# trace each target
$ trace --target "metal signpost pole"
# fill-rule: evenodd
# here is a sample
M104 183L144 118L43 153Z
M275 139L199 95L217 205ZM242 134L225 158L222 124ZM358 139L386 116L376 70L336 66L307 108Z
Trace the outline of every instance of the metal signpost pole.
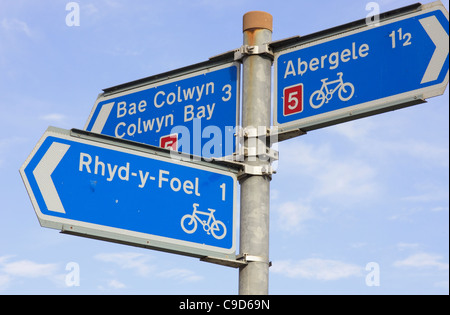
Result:
M272 58L266 44L271 41L272 33L272 16L266 12L253 11L245 14L243 19L244 45L241 50L243 51L243 87L242 126L244 130L244 147L249 149L244 153L245 159L245 164L257 170L269 169L271 162L262 158L255 152L261 152L261 146L266 149L265 137L258 137L258 132L245 132L245 130L266 130L270 129L271 107L271 76ZM239 294L243 295L258 294L268 294L269 258L269 225L270 175L261 170L259 175L257 171L252 174L247 174L240 178L241 191L240 216L240 255L249 263L245 266L240 268L239 275Z
M41 225L70 234L195 257L201 260L239 269L239 295L267 295L269 278L269 231L271 162L278 159L278 152L270 148L271 143L286 140L316 129L425 102L428 98L441 95L446 91L449 78L449 35L448 12L439 0L425 5L418 4L381 14L379 26L374 27L361 20L309 35L272 42L273 17L268 13L253 10L243 16L243 46L198 64L106 89L97 100L84 130L67 130L49 127L21 168L20 172ZM239 101L240 67L238 60L243 62L242 128L239 132L240 148L235 150L237 143L232 141L230 148L207 156L193 145L193 151L178 142L178 133L173 133L172 126L181 125L194 140L202 130L192 120L199 122L208 113L209 127L231 127L239 124ZM236 256L235 222L238 179L240 184L240 254ZM271 93L272 63L274 63L274 130L271 129ZM194 160L195 154L204 158L221 158L215 161ZM238 163L220 159L236 154ZM184 148L174 156L168 148ZM234 140L235 128L229 133ZM333 83L339 87L328 88Z

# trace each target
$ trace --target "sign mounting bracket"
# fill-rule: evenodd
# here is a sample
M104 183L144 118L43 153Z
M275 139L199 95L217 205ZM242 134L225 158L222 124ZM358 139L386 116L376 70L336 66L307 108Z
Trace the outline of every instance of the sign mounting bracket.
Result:
M270 43L264 43L266 44L258 45L244 45L235 51L234 56L234 60L237 61L241 61L245 56L256 55L264 55L272 59L273 61L274 57L274 53L271 46L270 47Z

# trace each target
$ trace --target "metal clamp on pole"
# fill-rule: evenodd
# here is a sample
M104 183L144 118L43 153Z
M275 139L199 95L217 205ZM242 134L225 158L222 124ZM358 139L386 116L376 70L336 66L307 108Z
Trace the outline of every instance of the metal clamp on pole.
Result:
M260 262L268 264L270 268L272 266L272 262L267 260L264 258L260 256L250 255L246 253L244 253L237 256L236 255L236 260L240 261L241 260L246 263L253 262Z
M261 166L256 166L245 164L243 164L243 168L238 174L238 179L240 179L244 176L249 175L272 176L271 175L276 173L276 172L271 165Z
M235 51L234 56L234 60L237 61L241 60L247 55L264 55L269 57L273 60L274 59L274 55L273 51L271 47L268 43L254 46L250 45L245 45L241 46L238 50Z
M276 161L279 159L279 153L278 151L268 147L264 147L260 145L255 145L257 146L245 147L247 146L242 146L239 150L239 152L237 160L242 160L241 156L242 157L256 158L257 157L261 160L267 161L271 162Z
M273 131L269 128L260 126L259 128L253 127L240 128L238 133L240 137L249 138L255 138L270 137Z
M262 160L271 162L275 161L279 159L279 152L271 148L272 138L273 134L271 128L261 128L248 127L239 130L239 134L241 146L238 151L239 151L238 155L242 157L257 157ZM242 144L246 142L247 145Z

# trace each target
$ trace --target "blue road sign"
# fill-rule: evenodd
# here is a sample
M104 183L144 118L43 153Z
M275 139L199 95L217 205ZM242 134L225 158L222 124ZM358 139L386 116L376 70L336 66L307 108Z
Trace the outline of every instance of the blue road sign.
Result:
M239 120L239 64L235 62L196 71L175 77L157 78L150 83L113 94L101 94L95 104L84 130L134 141L150 145L173 149L181 152L209 158L229 156L235 152L236 148L235 130Z
M422 102L427 98L443 94L448 83L449 65L449 26L448 13L440 1L421 6L421 10L398 17L346 31L280 51L275 54L275 89L274 124L282 131L293 129L302 129L306 131Z
M72 136L67 131L50 127L46 132L20 170L23 179L39 220L42 226L58 229L68 233L90 236L103 239L200 257L211 256L231 258L235 253L236 175L228 170L172 159L144 149L137 150Z

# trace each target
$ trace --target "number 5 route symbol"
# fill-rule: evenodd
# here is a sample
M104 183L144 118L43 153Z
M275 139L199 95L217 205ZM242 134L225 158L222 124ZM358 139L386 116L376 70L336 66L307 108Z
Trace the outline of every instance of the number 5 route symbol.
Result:
M283 115L286 116L302 112L304 107L303 104L303 83L284 88L283 93L284 97L283 108Z

